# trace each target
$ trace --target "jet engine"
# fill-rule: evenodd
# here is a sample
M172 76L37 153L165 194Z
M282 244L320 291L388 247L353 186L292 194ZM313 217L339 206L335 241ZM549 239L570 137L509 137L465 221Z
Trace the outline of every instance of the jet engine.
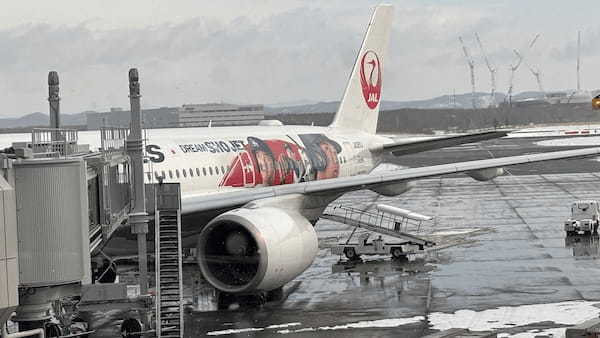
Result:
M467 176L468 175L474 179L480 181L487 181L504 174L504 169L502 168L486 168L488 169L484 169L472 171L467 172Z
M197 248L199 266L206 280L219 290L231 293L249 293L257 291L270 291L286 284L306 270L312 263L318 251L318 242L315 230L309 221L297 212L273 207L245 207L226 212L213 219L202 231L199 237Z
M369 189L379 194L384 196L391 197L396 196L408 191L414 187L415 183L411 181L406 182L392 183L379 186Z

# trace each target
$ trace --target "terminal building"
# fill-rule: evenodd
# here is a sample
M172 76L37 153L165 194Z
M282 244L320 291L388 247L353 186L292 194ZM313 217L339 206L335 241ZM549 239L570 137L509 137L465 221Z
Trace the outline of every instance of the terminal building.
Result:
M240 105L220 103L210 103L208 104L186 104L180 107L163 107L143 110L143 119L142 124L144 128L200 127L215 126L255 125L264 119L264 105ZM88 112L86 115L86 124L88 130L98 130L102 128L111 128L115 127L124 128L128 127L130 123L130 112L119 108L111 108L109 112Z
M263 120L265 114L263 105L240 105L217 103L210 103L206 104L187 104L182 106L178 112L178 127L202 127L210 125L215 126L256 125Z

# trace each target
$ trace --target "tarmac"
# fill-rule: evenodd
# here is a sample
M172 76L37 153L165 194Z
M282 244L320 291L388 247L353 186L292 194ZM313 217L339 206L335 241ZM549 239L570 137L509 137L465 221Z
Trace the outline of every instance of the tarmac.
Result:
M362 262L347 262L345 258L330 254L329 246L350 234L350 227L327 220L320 220L316 226L321 250L312 266L286 287L286 296L282 301L259 307L245 307L216 311L209 293L196 300L198 269L193 265L185 266L186 294L190 303L185 322L186 337L210 336L309 337L418 337L454 327L476 330L495 330L502 337L525 337L550 333L561 335L563 328L600 315L600 296L599 241L597 237L578 237L566 239L562 223L569 215L569 203L577 199L600 199L600 163L590 158L513 167L506 175L487 182L478 182L463 175L422 180L411 191L394 198L380 197L369 190L346 194L336 202L367 209L380 202L435 217L434 221L424 227L421 234L441 238L456 243L439 250L409 257L408 261L393 261L388 257L365 257ZM567 150L571 147L543 147L536 145L536 139L502 139L475 145L469 145L392 159L395 164L411 167L544 151ZM106 333L119 324L107 321Z

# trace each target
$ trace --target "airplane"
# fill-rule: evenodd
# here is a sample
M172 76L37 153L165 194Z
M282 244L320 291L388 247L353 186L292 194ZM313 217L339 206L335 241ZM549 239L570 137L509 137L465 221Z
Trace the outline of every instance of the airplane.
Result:
M198 265L205 279L218 290L227 294L276 293L310 266L318 253L318 241L314 226L327 205L346 192L367 189L386 196L400 195L414 186L414 180L462 172L482 182L504 174L503 167L524 163L599 155L600 148L573 150L453 163L433 166L373 172L388 153L398 156L497 138L506 135L506 131L494 131L422 140L395 140L376 134L381 99L384 63L390 34L393 10L391 5L379 5L374 10L333 122L327 127L282 125L274 120L256 126L205 128L183 131L166 139L150 139L146 147L148 182L180 182L182 192L183 246L196 248Z

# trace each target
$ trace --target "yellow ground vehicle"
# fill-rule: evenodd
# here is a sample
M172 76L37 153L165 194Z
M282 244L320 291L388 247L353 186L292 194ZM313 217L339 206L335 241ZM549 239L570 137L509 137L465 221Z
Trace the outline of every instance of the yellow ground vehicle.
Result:
M600 94L596 96L592 99L592 108L595 109L600 109Z

